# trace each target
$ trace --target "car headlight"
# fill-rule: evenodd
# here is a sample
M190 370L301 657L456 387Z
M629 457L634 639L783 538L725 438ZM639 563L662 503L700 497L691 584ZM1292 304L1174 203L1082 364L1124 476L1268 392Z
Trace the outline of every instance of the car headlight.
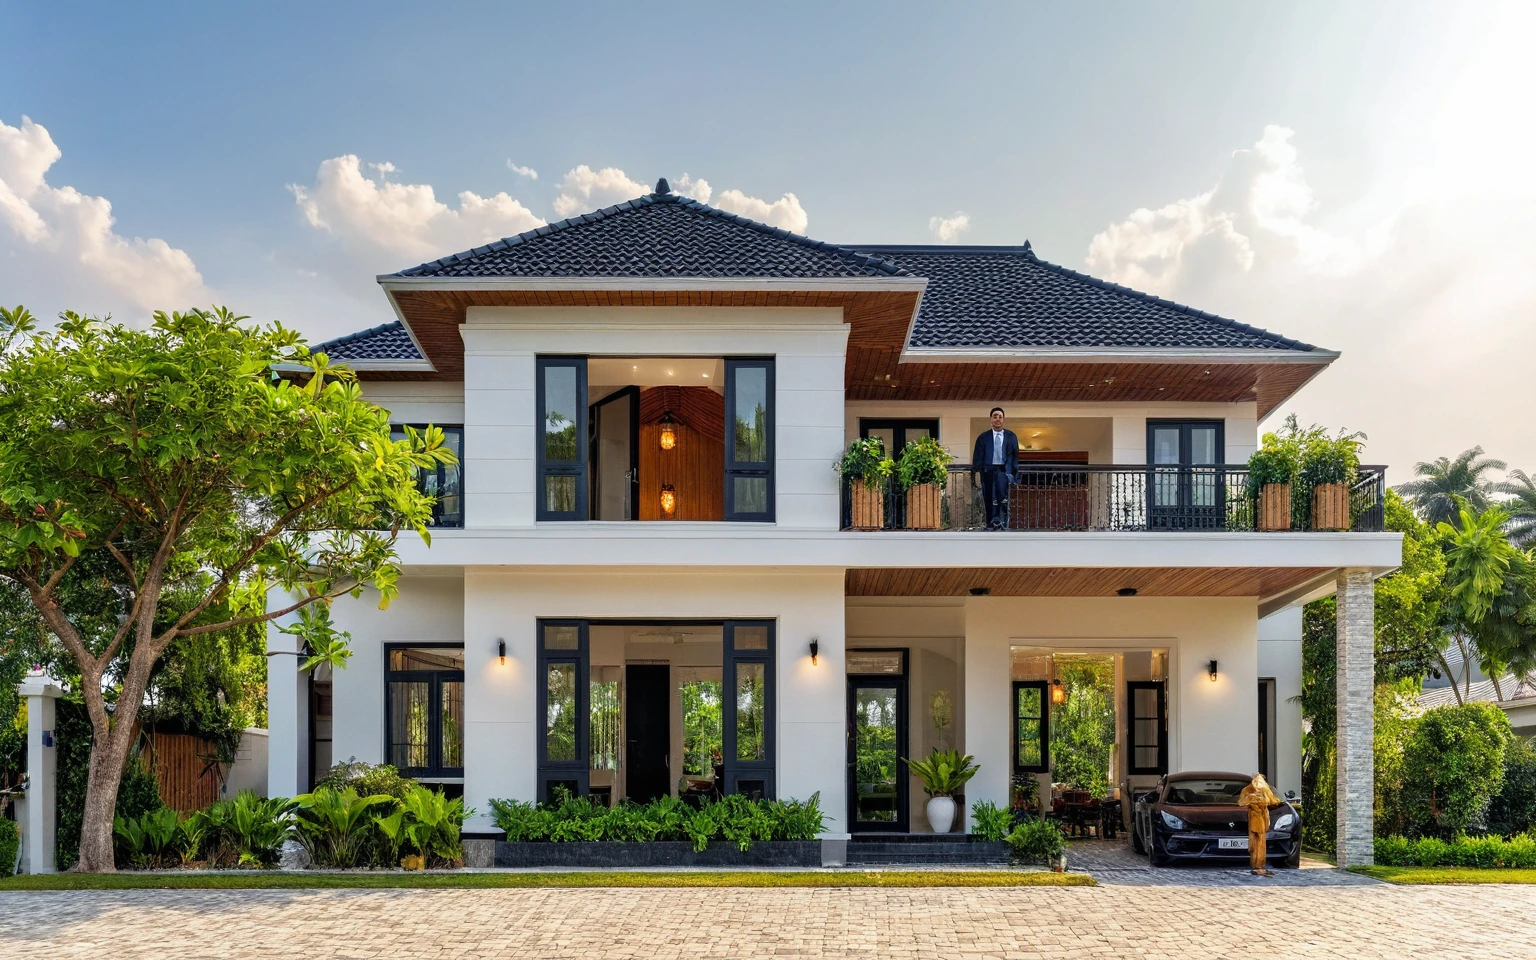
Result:
M1279 817L1272 825L1272 829L1276 831L1287 831L1293 828L1296 819L1294 815L1290 813L1286 813Z
M1183 820L1165 811L1161 811L1161 816L1164 823L1168 828L1175 830L1184 830L1186 826Z

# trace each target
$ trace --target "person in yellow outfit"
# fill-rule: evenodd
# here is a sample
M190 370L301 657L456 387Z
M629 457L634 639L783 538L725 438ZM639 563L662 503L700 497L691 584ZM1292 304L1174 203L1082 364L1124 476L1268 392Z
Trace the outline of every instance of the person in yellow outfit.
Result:
M1256 774L1248 786L1243 789L1239 795L1238 804L1248 809L1250 865L1252 875L1273 876L1267 865L1267 842L1266 837L1270 824L1270 810L1280 805L1281 801L1272 791L1262 774Z

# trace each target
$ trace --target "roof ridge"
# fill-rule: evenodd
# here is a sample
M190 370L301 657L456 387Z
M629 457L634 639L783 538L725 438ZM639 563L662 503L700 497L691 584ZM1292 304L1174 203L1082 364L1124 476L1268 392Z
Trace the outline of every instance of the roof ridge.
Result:
M391 331L397 328L403 332L405 328L403 323L399 320L394 320L365 329L327 340L310 347L311 353L317 352L323 347L344 345L364 338Z
M578 225L599 221L656 204L673 204L700 214L724 220L813 249L828 251L856 265L873 269L891 276L912 276L889 258L876 257L845 246L818 240L713 207L701 201L669 192L663 179L655 192L577 216L570 217L477 247L398 271L393 276L402 277L416 276L485 254L504 251L532 240L563 231Z

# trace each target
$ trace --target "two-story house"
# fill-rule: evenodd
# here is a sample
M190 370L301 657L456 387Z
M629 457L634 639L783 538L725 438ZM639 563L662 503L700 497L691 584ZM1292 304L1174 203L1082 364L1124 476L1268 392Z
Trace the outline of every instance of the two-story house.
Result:
M1362 470L1351 530L1258 532L1244 482L1261 421L1331 363L1338 354L1051 265L1024 247L839 246L774 229L670 193L663 180L651 195L378 278L397 320L317 347L358 371L367 394L402 425L434 423L449 430L461 462L422 479L439 500L431 548L405 539L400 597L384 612L373 598L338 601L333 615L356 651L345 671L308 677L274 663L269 681L272 793L294 794L335 761L356 757L460 790L479 814L466 829L489 834L488 798L540 799L559 787L614 802L670 794L822 797L829 862L852 835L927 830L922 793L900 760L943 746L964 749L981 765L965 799L1008 803L1012 786L1031 776L1048 792L1053 768L1050 712L1081 683L1096 684L1112 715L1102 762L1106 783L1125 792L1170 770L1264 770L1279 789L1299 789L1300 602L1340 592L1340 830L1346 862L1370 858L1372 580L1400 562L1400 536L1381 532L1382 471ZM893 485L873 501L832 469L851 439L879 435L893 455L917 437L934 437L958 459L924 506ZM995 405L1019 440L1017 471L996 529L989 528L969 459ZM292 637L273 632L271 649L291 649Z

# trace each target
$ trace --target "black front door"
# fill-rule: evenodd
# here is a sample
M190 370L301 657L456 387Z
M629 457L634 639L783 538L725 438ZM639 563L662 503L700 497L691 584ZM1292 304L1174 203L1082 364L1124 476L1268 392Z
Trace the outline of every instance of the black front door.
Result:
M904 760L907 756L907 679L903 676L849 676L848 681L848 754L850 821L852 831L885 831L904 832L908 830L907 776Z
M590 406L588 420L590 432L589 455L592 488L589 499L593 519L607 521L636 519L639 487L638 464L638 446L640 391L638 387L631 386L620 389Z
M670 706L671 692L670 669L666 664L631 664L626 667L625 727L626 731L626 792L629 799L645 803L670 793Z
M1149 421L1147 442L1149 468L1148 511L1149 528L1175 530L1221 529L1225 517L1224 426L1222 421Z

